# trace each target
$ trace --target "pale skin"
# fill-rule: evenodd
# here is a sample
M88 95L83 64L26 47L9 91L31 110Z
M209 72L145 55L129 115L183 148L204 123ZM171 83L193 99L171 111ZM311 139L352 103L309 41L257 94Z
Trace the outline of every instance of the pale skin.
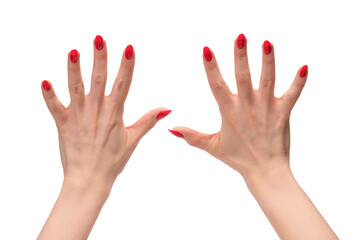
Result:
M289 165L289 152L290 142L289 121L290 113L304 86L307 75L301 76L300 68L289 90L280 98L274 97L275 67L273 45L271 53L263 55L263 64L259 90L253 90L248 64L245 40L245 46L240 49L235 41L235 72L239 94L232 94L222 78L212 51L210 60L203 59L210 86L218 103L222 119L221 130L214 134L205 134L183 127L174 128L190 145L203 149L221 160L240 173L244 178L248 187L281 239L338 239L335 234L293 177ZM68 81L71 103L66 109L57 98L50 82L41 87L47 105L54 118L58 129L61 158L64 171L64 183L60 194L51 213L40 234L38 239L87 239L116 178L122 171L141 138L157 123L159 119L169 113L164 107L150 111L130 127L125 127L122 118L124 110L124 104L131 82L135 59L135 52L128 58L125 50L119 71L110 95L104 96L107 72L107 59L106 44L104 40L102 50L94 48L94 63L90 93L85 96L78 54L76 63L71 61L70 52L68 58Z
M265 41L263 46L262 67L259 89L253 90L246 49L247 41L243 35L243 46L239 47L237 38L234 47L235 73L238 93L232 94L221 75L213 52L204 50L203 60L209 84L215 98L219 106L220 113L222 117L222 124L219 132L212 134L201 133L186 127L176 127L172 130L179 137L183 137L188 144L206 151L240 173L243 177L250 191L258 203L280 238L286 240L297 240L309 239L324 240L339 239L295 179L291 171L289 164L290 134L289 121L291 111L300 95L307 78L307 66L299 69L292 84L286 93L280 98L274 97L275 73L275 66L274 49L271 43L271 53L265 54Z
M102 208L110 193L113 184L117 176L121 173L141 138L162 118L171 112L163 108L158 108L151 111L146 114L131 126L125 127L123 121L124 103L130 87L135 61L135 53L130 45L124 51L120 67L109 97L104 95L107 76L107 54L106 43L101 37L97 40L103 45L100 50L95 47L97 37L94 41L94 62L91 80L91 88L89 93L85 94L80 68L80 53L75 54L76 62L71 61L73 51L68 54L68 83L71 102L66 109L58 99L49 81L42 83L42 92L47 105L56 123L58 131L61 157L64 173L64 181L60 194L50 215L38 237L39 240L44 239L72 239L76 240L87 239L94 224Z

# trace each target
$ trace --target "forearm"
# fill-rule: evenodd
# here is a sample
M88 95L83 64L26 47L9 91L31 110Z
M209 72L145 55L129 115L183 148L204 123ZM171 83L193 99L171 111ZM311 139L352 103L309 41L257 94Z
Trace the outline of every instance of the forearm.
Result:
M323 240L338 239L336 235L309 198L299 185L292 174L288 164L259 174L250 175L245 179L248 187L277 233L281 239L289 239L293 240L300 239L312 239Z
M75 240L87 239L94 224L110 192L111 186L102 183L88 184L84 184L79 182L67 181L65 179L62 189L53 209L41 232L38 237L38 240L46 239L50 239L54 240L59 239L77 239Z

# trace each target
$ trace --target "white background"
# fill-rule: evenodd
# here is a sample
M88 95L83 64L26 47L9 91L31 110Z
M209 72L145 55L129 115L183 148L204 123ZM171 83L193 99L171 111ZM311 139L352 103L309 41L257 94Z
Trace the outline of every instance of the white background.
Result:
M258 86L261 67L261 43L267 39L274 44L277 70L276 96L281 96L291 84L298 68L305 64L309 65L308 82L291 116L291 167L296 178L331 226L341 239L360 239L359 227L360 139L360 99L359 56L360 52L359 13L354 1L211 1L56 1L1 1L0 10L0 103L1 107L0 132L0 239L35 239L47 218L58 195L62 182L62 172L55 124L43 100L40 86L43 79L51 80L56 92L65 105L69 104L67 85L67 52L76 47L81 54L81 68L87 92L89 90L93 56L92 40L99 33L107 41L109 61L109 76L107 90L110 90L118 69L123 49L131 42L136 52L136 64L133 82L126 105L125 122L129 125L150 109L163 106L174 111L163 120L142 140L122 174L118 178L91 234L90 239L278 239L276 234L246 187L241 176L223 163L168 133L167 129L179 125L189 126L200 131L212 133L219 129L221 120L216 103L208 86L202 63L202 47L207 44L215 53L223 75L232 90L236 90L233 62L233 42L240 32L248 37L248 52L254 87Z

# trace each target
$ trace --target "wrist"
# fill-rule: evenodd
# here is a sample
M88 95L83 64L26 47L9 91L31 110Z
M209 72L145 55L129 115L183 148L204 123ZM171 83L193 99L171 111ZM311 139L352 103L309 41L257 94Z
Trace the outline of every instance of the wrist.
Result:
M242 174L247 185L250 191L251 191L255 188L264 186L269 187L275 187L285 182L289 181L289 179L294 179L288 161L285 161L280 163L268 165L256 168L256 170L248 171L244 174Z
M65 176L61 192L70 195L76 196L79 198L89 199L93 199L97 201L101 201L105 202L110 194L113 183L112 181L107 181L101 178L80 178Z

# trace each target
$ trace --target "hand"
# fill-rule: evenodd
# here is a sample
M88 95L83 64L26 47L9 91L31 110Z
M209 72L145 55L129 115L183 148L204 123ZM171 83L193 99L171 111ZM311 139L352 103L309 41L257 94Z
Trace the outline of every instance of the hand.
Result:
M162 118L169 114L170 110L159 108L149 112L131 126L125 128L123 120L124 103L128 93L132 78L135 60L135 53L132 46L128 45L123 54L121 65L110 95L104 97L107 75L107 54L106 43L101 36L97 36L94 41L94 63L91 81L91 89L89 94L85 95L80 69L80 53L76 50L72 50L68 55L68 82L71 99L70 104L66 109L57 98L50 82L43 80L42 89L44 98L49 109L55 120L58 131L61 157L64 173L64 182L61 192L53 209L38 238L39 239L87 239L90 232L109 194L114 181L122 171L141 138Z
M94 63L91 81L91 91L85 96L83 82L80 69L80 53L76 50L72 50L68 57L68 80L71 103L66 109L57 98L50 82L46 81L42 83L43 96L49 109L55 120L58 129L61 158L64 171L65 180L69 180L82 183L94 180L101 180L111 184L122 171L135 148L140 140L158 121L161 117L165 116L171 112L163 108L153 109L131 126L125 128L123 120L124 103L128 93L132 78L135 61L135 53L131 45L127 46L124 52L121 65L110 95L104 97L107 75L107 54L106 43L100 35L94 41Z
M290 137L289 122L290 112L298 99L307 79L308 67L304 66L299 69L289 90L280 98L274 97L275 69L274 48L270 42L265 41L263 45L263 62L259 90L254 90L252 86L246 50L247 40L241 33L235 42L235 75L237 83L238 94L232 94L222 78L213 53L205 46L203 56L205 68L210 86L219 106L222 117L222 125L220 131L214 134L208 134L200 133L185 127L177 127L170 131L175 135L183 138L191 145L205 150L242 174L250 191L257 201L270 222L281 239L338 239L336 235L294 178L289 167L289 159Z
M290 113L300 94L305 84L307 76L307 65L299 69L289 90L280 98L274 97L275 69L274 46L266 40L263 45L263 62L259 90L254 90L252 86L247 54L247 39L241 34L235 41L234 51L235 63L235 71L238 93L232 94L221 76L214 54L207 46L203 50L203 60L210 87L218 104L222 118L222 125L220 131L214 134L204 134L185 127L177 127L172 130L177 136L182 137L191 145L206 151L245 176L272 168L289 164L289 152L290 142L289 121Z

